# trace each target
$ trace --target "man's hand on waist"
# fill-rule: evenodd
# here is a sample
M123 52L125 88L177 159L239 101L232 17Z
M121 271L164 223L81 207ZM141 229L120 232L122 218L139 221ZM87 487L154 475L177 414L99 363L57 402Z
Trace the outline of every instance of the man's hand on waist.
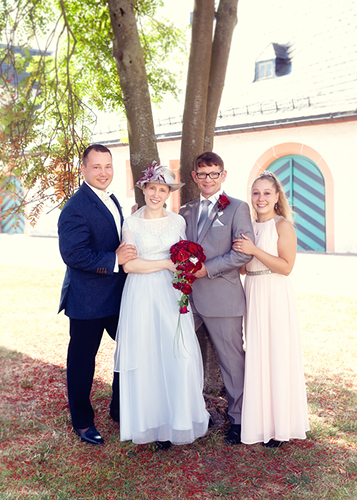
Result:
M129 261L137 258L137 251L135 246L130 244L126 244L125 240L124 242L121 243L116 251L117 259L119 265L123 265Z

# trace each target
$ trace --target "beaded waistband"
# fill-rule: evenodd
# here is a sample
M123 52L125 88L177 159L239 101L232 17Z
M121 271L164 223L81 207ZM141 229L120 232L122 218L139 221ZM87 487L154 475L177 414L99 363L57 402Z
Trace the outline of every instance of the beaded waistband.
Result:
M275 273L275 272L269 269L265 269L267 270L255 271L248 271L246 272L247 276L254 276L270 274Z

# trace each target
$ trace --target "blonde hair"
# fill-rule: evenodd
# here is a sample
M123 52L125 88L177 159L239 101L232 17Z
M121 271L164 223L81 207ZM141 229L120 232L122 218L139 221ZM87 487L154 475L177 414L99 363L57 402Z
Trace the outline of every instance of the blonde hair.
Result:
M273 173L269 171L265 170L255 179L252 185L251 191L253 190L255 183L259 180L266 180L270 181L273 185L275 190L279 195L278 200L275 206L275 210L277 214L283 217L289 221L294 225L293 212L288 201L281 183ZM257 215L253 207L252 206L252 211L255 219Z

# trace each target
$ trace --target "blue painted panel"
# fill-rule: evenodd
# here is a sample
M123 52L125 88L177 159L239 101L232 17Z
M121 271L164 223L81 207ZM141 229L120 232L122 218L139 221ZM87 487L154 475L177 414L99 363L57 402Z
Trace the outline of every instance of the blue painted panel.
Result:
M294 182L293 196L295 200L296 196L297 197L306 204L306 210L316 211L320 213L325 217L325 200L318 197L318 193L312 191L308 191L304 186L304 185L297 182Z
M325 200L324 187L319 186L315 184L305 176L301 176L297 170L298 169L294 169L293 180L294 188L300 187L300 191L303 190L308 195L321 200L324 204Z
M299 225L300 229L305 234L309 234L316 236L316 240L323 245L325 237L325 230L324 226L321 231L321 225L316 226L315 221L311 222L308 217L303 213L298 212L297 210L295 218L296 223ZM302 228L303 228L307 231L305 233Z
M294 211L300 214L303 214L303 217L307 220L308 220L312 223L321 230L325 231L325 216L315 211L314 216L312 216L308 214L305 208L306 208L304 202L300 200L295 197L294 202Z
M18 193L22 199L23 193L23 189L20 180L15 177L12 175L6 179L1 188L1 193L3 197L1 207L1 232L9 234L23 234L25 223L23 215L16 212L16 208L21 204L17 195Z
M325 211L324 207L319 207L316 202L315 204L312 200L307 199L303 194L300 194L298 190L294 190L294 207L300 203L298 202L300 202L308 207L317 214L320 214L325 220Z
M285 192L295 213L294 217L296 224L296 230L298 241L298 249L307 250L326 251L326 226L325 203L325 182L323 176L318 168L311 160L299 155L290 155L281 158L272 163L267 169L274 173L282 184Z

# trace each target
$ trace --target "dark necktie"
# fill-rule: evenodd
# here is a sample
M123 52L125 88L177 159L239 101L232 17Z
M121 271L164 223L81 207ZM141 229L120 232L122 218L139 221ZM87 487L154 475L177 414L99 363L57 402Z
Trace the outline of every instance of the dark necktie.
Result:
M202 200L201 202L202 208L200 217L198 223L198 233L197 231L198 236L198 238L206 221L208 217L208 208L211 202L210 200Z
M114 194L111 194L110 197L114 202L119 212L121 221L121 224L123 224L123 219L124 221L123 215L120 204L119 203L117 199Z

